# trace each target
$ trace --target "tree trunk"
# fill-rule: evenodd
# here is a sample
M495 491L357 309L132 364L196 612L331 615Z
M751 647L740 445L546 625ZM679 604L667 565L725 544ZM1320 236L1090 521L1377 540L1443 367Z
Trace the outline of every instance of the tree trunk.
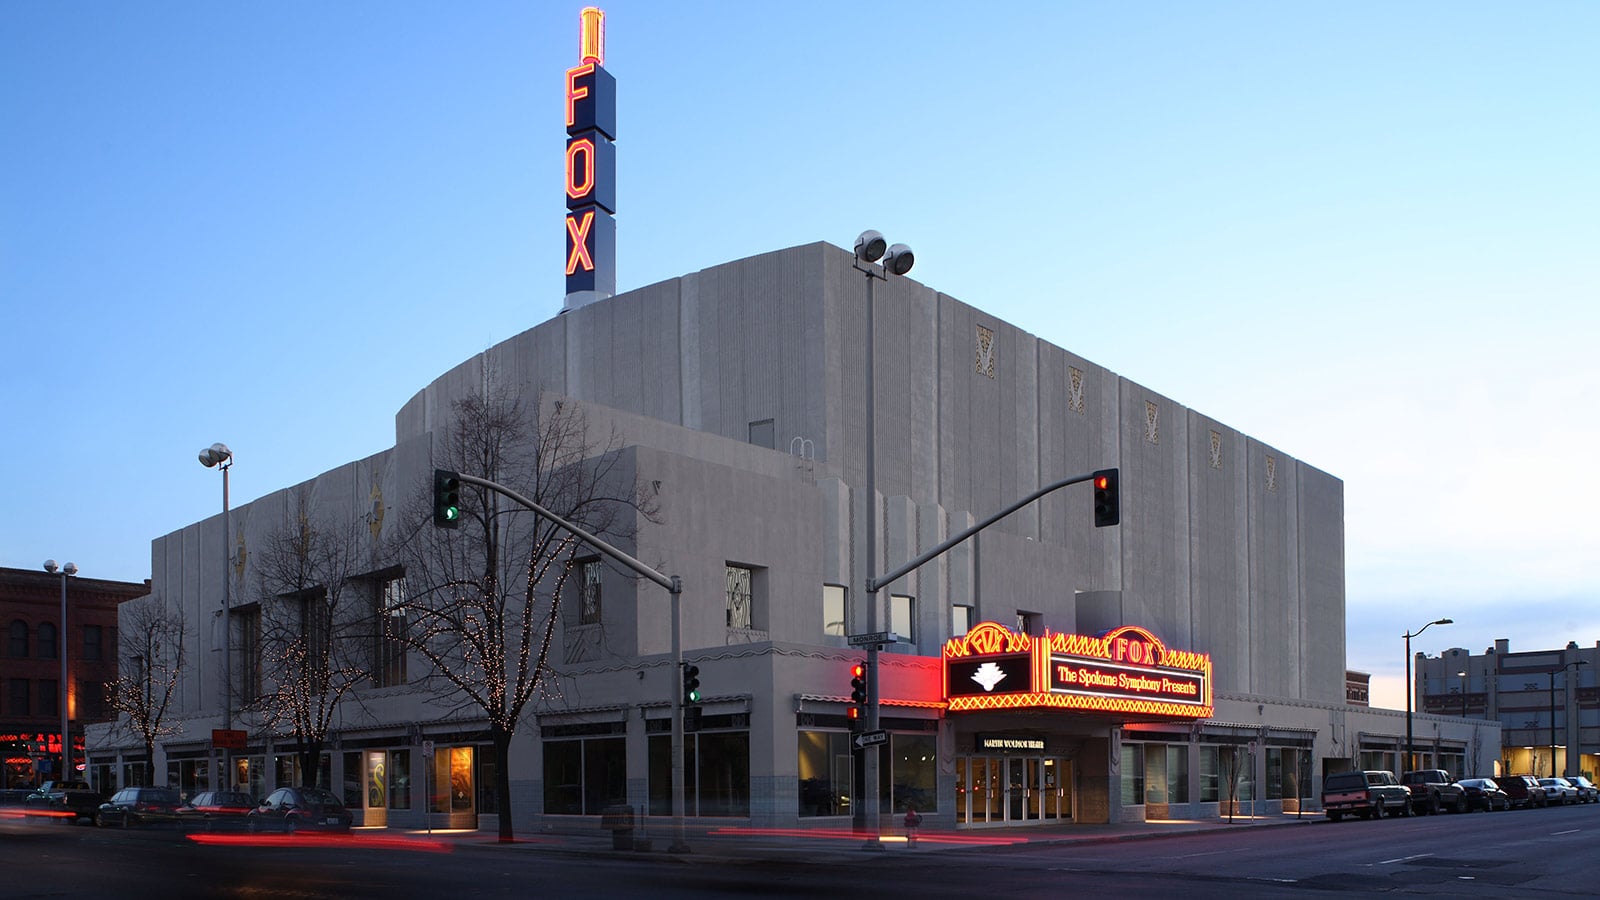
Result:
M495 724L491 729L496 776L496 783L495 787L498 813L498 839L502 844L514 841L509 780L509 747L513 733Z

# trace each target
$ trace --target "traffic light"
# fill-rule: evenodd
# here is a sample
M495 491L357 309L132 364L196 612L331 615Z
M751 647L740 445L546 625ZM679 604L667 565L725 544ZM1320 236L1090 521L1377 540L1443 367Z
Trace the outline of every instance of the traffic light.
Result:
M1118 525L1120 520L1120 512L1118 490L1119 470L1114 468L1097 471L1092 475L1094 526L1101 527Z
M867 691L866 670L864 664L859 663L852 665L851 696L851 704L846 715L852 719L860 718L862 708L867 704Z
M436 469L434 475L434 500L433 521L436 526L447 528L459 528L461 514L460 497L460 480L458 472Z
M699 672L698 667L692 664L685 664L683 670L683 702L685 706L698 704L701 699Z

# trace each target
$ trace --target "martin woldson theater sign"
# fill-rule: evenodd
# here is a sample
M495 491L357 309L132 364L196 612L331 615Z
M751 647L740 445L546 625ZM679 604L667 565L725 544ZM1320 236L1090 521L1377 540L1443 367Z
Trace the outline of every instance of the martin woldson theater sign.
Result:
M1060 708L1109 713L1186 718L1210 718L1214 708L1212 666L1209 654L1168 649L1151 631L1135 626L1123 626L1098 637L1047 632L1037 636L1014 632L997 623L983 622L963 636L946 641L943 651L944 696L951 712L1022 708Z

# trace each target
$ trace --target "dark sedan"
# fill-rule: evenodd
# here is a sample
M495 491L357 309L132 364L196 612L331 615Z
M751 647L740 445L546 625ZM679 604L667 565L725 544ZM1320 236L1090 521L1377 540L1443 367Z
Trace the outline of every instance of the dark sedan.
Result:
M353 816L338 797L326 789L310 787L285 787L275 791L259 806L247 815L247 825L250 831L277 830L292 834L302 830L348 832L352 826Z
M1493 778L1470 778L1458 782L1467 800L1469 810L1501 811L1510 809L1511 805L1509 797Z
M1578 790L1580 802L1593 802L1600 801L1600 788L1584 776L1569 776L1565 779Z
M172 822L176 820L180 797L175 789L159 787L138 786L124 788L100 806L95 816L95 824L104 827L118 825L125 827L133 825Z
M257 806L249 794L237 791L205 791L197 794L177 809L177 816L180 826L188 829L209 831L233 828L244 829L247 817Z

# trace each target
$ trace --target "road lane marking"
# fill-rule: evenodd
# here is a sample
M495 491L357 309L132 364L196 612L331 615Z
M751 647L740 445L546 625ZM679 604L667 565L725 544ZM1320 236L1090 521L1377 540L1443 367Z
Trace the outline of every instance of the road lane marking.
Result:
M1426 853L1381 861L1378 865L1386 865L1398 863L1402 863L1424 858L1430 857L1434 854Z
M1572 829L1564 831L1555 832L1550 836L1562 836L1581 832L1583 829Z

